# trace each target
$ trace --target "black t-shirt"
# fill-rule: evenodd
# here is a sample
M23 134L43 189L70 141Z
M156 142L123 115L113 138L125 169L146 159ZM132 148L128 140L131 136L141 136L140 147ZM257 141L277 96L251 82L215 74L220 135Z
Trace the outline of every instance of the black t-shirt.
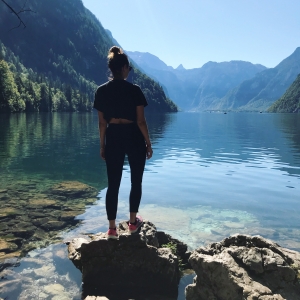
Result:
M136 107L142 105L147 106L148 104L146 99L144 95L139 86L133 84L126 81L126 80L121 79L119 80L113 80L99 86L95 94L94 108L103 113L106 121L109 122L111 118L118 118L127 119L132 121L136 121Z

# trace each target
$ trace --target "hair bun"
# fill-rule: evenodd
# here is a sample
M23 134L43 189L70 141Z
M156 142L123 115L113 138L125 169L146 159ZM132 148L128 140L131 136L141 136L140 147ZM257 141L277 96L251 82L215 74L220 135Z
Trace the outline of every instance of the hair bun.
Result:
M120 75L122 71L122 67L126 66L125 65L129 66L129 61L127 56L120 47L116 46L114 46L109 49L107 58L108 60L108 66L112 73L114 77L118 76Z
M122 49L120 47L114 46L109 49L109 53L113 53L114 55L121 54L123 53Z

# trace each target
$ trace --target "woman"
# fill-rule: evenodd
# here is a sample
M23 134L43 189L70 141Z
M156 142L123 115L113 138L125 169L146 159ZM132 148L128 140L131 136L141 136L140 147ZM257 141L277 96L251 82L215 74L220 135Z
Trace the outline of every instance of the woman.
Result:
M148 129L144 113L144 107L147 106L147 102L139 86L129 83L126 80L131 69L127 55L119 47L113 46L108 53L108 66L114 78L97 88L95 95L94 107L98 110L100 141L100 157L106 161L108 181L108 187L106 195L106 205L107 217L109 221L108 238L114 239L118 238L115 221L117 212L118 198L119 188L121 180L125 154L127 154L131 172L131 188L129 200L129 209L130 213L129 228L129 232L133 233L137 231L143 222L142 218L137 215L142 193L142 180L146 158L150 159L153 153L149 136Z

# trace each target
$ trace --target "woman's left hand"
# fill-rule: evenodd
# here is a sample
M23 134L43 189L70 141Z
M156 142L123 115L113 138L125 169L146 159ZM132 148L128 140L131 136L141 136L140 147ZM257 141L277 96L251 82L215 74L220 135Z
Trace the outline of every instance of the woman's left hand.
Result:
M146 147L146 158L149 159L152 157L153 153L153 151L151 145L147 146Z

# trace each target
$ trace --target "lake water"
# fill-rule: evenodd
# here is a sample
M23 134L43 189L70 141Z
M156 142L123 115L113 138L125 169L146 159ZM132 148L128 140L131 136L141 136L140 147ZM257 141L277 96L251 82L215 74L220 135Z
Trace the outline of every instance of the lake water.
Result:
M158 228L185 242L192 249L214 241L219 241L233 233L258 234L273 240L282 246L300 251L300 114L228 113L183 113L146 116L154 150L153 158L147 162L143 183L143 194L140 210L141 215L155 224ZM107 230L104 200L107 183L105 165L99 156L99 138L96 113L64 113L41 114L26 114L0 115L0 189L14 181L34 180L44 186L63 181L79 181L99 189L98 199L94 205L86 206L85 212L76 218L82 222L76 228L61 232L61 240L67 240L85 233L94 233ZM21 259L19 266L7 269L1 279L0 284L5 281L6 290L0 287L0 297L11 299L80 299L81 289L80 273L67 258L66 245L58 243L30 251L27 256ZM128 218L128 200L130 181L128 164L125 163L119 198L118 222ZM184 299L184 286L191 281L192 276L186 276L180 284L178 299Z

